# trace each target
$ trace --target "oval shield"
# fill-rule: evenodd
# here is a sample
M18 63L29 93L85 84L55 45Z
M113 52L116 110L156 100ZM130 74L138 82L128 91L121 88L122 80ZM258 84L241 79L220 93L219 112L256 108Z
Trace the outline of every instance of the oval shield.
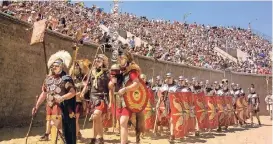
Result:
M131 111L135 113L140 112L144 110L147 104L148 100L148 91L146 85L143 80L139 79L139 86L136 90L127 92L126 93L124 96L124 101L126 105L127 108ZM126 84L126 86L128 86L132 84L132 82L130 79Z

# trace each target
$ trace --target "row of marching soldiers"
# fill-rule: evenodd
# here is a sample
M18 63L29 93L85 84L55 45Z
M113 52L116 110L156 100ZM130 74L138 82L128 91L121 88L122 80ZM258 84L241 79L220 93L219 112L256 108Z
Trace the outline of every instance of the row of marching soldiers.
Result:
M191 81L181 76L176 81L170 72L165 75L165 80L162 80L160 76L156 76L155 82L148 80L152 84L150 89L153 93L155 97L149 101L154 101L155 113L152 123L150 119L145 118L145 124L148 128L150 124L154 124L153 129L156 134L160 135L163 126L167 127L170 131L170 142L176 138L182 138L190 133L195 133L195 136L199 136L201 131L211 131L212 129L216 129L221 132L223 127L226 131L229 126L239 125L244 126L248 123L244 122L249 118L251 118L251 126L253 126L253 116L256 116L259 125L261 125L259 117L259 97L255 90L254 84L250 85L248 97L238 83L229 85L228 80L224 79L220 82L215 81L212 85L207 79L204 83L193 77ZM146 81L146 76L142 74L142 78ZM157 128L160 127L160 130Z
M81 59L72 61L71 55L66 51L62 50L50 56L47 65L50 71L46 77L42 86L42 91L37 101L35 106L32 110L32 115L34 116L40 108L42 103L46 100L46 133L39 139L49 141L49 136L52 144L56 143L59 138L66 144L76 144L78 140L82 139L80 130L79 119L81 114L86 115L84 123L89 123L91 126L91 131L87 134L91 137L90 144L104 144L103 133L105 128L109 128L118 123L120 136L120 143L124 144L128 143L128 123L134 126L136 134L136 142L140 144L140 135L143 131L144 113L133 113L129 108L129 104L125 105L124 94L136 91L141 85L146 91L146 86L140 78L141 70L139 66L135 63L132 55L126 50L120 49L118 55L117 64L113 64L110 68L108 57L103 54L96 54L95 58L92 62L87 59Z
M49 135L51 135L51 143L56 143L59 136L65 144L76 144L77 140L81 140L79 120L81 114L88 116L88 122L91 126L91 130L89 134L91 138L90 144L104 144L103 129L118 125L120 136L120 143L124 144L128 143L128 123L134 126L136 134L136 142L140 144L141 135L151 129L156 133L161 133L159 127L167 126L169 128L172 140L177 137L182 137L191 131L195 131L197 136L202 128L210 129L218 127L220 131L222 126L228 127L227 123L224 126L218 118L226 116L220 116L221 111L225 113L225 102L219 106L218 99L213 95L225 96L229 96L228 92L231 92L233 104L236 110L232 106L232 111L234 114L234 121L243 124L248 117L249 109L251 115L256 114L259 122L258 111L259 104L258 95L255 93L254 86L250 89L251 93L248 99L248 105L246 109L244 105L246 99L243 91L238 86L230 90L227 89L228 81L223 81L222 86L216 83L212 87L207 82L203 85L195 79L190 83L181 76L176 84L170 72L166 76L165 84L161 85L159 77L152 86L146 80L145 75L141 74L141 68L135 63L131 54L125 50L120 50L118 54L118 62L110 67L108 58L103 54L97 54L93 62L86 59L72 61L71 55L66 51L60 51L50 56L47 65L50 71L46 77L42 86L42 92L39 97L34 108L31 110L34 116L43 102L46 101L46 131L40 140L49 140ZM130 110L128 103L125 103L124 95L136 91L140 86L145 80L149 95L148 103L144 111L135 113ZM195 94L204 107L200 106L200 104L191 102ZM204 120L204 117L209 117L209 120L214 119L204 124L200 119ZM199 114L203 110L206 116ZM204 95L210 96L207 100ZM194 106L201 109L194 109ZM87 122L85 118L84 125Z

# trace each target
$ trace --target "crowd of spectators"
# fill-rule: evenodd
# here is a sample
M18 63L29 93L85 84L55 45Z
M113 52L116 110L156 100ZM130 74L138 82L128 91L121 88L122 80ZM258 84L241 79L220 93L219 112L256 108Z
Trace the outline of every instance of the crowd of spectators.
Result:
M267 74L271 73L271 65L270 53L272 45L269 41L252 33L250 29L243 29L235 27L209 26L194 23L190 24L178 22L173 22L162 20L148 20L145 16L138 17L135 15L127 13L120 13L118 20L121 29L129 32L136 36L127 38L130 51L136 54L151 57L155 57L158 59L194 66L220 70L230 70L238 72L255 73L260 73ZM54 31L70 36L84 42L104 43L109 41L109 35L100 29L98 25L102 24L108 27L114 22L112 14L104 12L103 9L94 5L90 8L84 7L83 3L73 3L58 1L51 2L47 1L42 1L38 2L4 2L0 8L1 11L22 20L33 23L42 19L47 19L48 23L47 28ZM222 49L239 49L249 55L247 59L243 61L233 61L227 58L222 57L215 52L214 47ZM135 38L137 37L148 44L144 44L136 45Z

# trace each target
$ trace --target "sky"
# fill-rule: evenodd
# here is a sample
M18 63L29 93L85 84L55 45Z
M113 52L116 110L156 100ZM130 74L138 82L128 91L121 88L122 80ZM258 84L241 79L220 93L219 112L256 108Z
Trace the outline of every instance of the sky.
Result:
M161 19L170 20L183 21L183 16L188 13L192 13L186 18L187 23L192 23L196 22L198 24L209 24L212 26L235 26L243 28L248 28L248 23L251 22L251 28L263 34L272 38L272 1L245 1L241 2L233 1L193 1L123 1L120 5L120 11L125 12L132 13L138 16L145 16L149 19ZM85 6L91 7L94 4L104 9L104 11L109 12L112 7L112 1L85 1Z

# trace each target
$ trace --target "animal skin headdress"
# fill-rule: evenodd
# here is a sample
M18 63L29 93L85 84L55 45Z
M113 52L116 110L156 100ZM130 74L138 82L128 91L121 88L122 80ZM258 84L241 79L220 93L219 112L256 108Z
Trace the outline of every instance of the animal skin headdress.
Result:
M61 50L57 52L56 53L51 55L49 59L47 65L49 69L53 63L58 60L61 60L63 65L64 65L68 68L70 66L72 58L70 54L66 51L65 50Z

